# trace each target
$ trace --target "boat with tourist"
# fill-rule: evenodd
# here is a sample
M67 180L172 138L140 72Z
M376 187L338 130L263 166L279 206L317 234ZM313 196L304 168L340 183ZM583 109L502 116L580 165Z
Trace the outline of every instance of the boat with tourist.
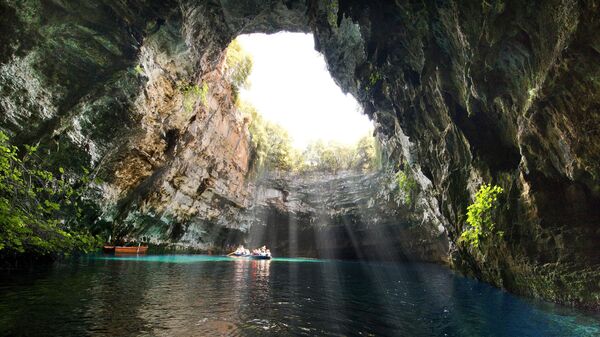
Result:
M240 245L235 251L228 254L227 256L234 258L249 258L257 260L270 260L272 257L270 250L263 246L259 248L255 249L251 251L242 245Z
M227 256L236 258L243 257L247 257L251 255L250 252L250 250L246 248L242 245L240 245L235 251L228 254Z

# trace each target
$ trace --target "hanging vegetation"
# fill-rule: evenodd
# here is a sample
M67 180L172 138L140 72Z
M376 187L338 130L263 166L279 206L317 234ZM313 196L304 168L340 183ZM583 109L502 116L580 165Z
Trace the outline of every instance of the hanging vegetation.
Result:
M43 159L38 155L36 146L25 146L24 152L9 143L9 138L0 131L0 254L13 253L29 253L39 255L67 253L78 251L89 251L97 245L98 240L90 234L82 222L85 186L90 182L89 173L86 169L79 178L71 177L60 167L54 172L45 169Z

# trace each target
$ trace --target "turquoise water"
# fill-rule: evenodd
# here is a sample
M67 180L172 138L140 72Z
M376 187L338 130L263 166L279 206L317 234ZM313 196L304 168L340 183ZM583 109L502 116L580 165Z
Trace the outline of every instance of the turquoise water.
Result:
M224 256L196 255L125 255L121 256L103 255L99 255L97 256L90 256L89 259L104 260L112 260L135 261L153 262L176 263L187 263L210 262L224 261L249 260L245 257L235 258ZM314 262L318 263L327 262L327 260L322 260L310 258L274 258L270 261L289 262Z
M58 263L48 268L25 274L3 274L0 278L0 336L417 336L600 336L600 316L548 303L520 298L494 288L486 284L462 277L441 266L428 264L404 264L297 259L276 259L263 261L196 255L161 255L137 257L96 256Z

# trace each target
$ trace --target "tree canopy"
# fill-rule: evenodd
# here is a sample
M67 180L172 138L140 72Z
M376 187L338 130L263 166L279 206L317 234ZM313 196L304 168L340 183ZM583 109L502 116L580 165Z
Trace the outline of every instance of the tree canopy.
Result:
M224 73L225 78L232 86L236 99L240 88L247 88L250 84L248 79L253 67L253 60L250 54L247 53L241 46L238 40L236 39L230 43L225 52Z
M292 141L286 130L277 124L265 120L253 106L244 102L238 102L238 108L249 121L249 130L253 149L256 155L255 160L258 168L273 170L301 172L316 171L335 173L349 170L365 172L373 171L379 168L380 164L379 146L375 138L369 134L362 137L356 144L348 145L333 141L325 142L320 140L310 143L303 151L292 147Z

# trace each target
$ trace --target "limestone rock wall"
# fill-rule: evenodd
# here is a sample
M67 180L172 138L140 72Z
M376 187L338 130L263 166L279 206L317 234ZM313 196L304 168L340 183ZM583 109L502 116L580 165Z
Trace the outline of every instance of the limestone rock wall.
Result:
M0 59L0 101L2 130L13 135L16 143L40 143L53 162L75 173L80 172L82 166L91 169L94 176L102 179L96 197L103 210L99 220L112 226L113 235L144 239L154 243L205 250L214 248L219 238L240 226L237 216L248 203L249 188L246 179L250 163L249 136L245 122L234 106L231 87L222 77L222 51L229 39L211 33L202 43L207 45L219 41L218 48L207 64L198 53L209 53L210 49L190 42L184 15L193 15L193 10L177 2L114 1L95 1L72 3L57 1L2 1L3 50Z
M375 120L391 153L401 154L401 162L410 168L430 197L432 207L442 213L440 219L452 243L452 260L455 267L497 285L517 292L562 302L598 307L600 296L600 255L597 249L600 239L598 143L598 104L600 60L598 50L599 6L595 1L507 1L473 2L462 1L384 2L339 1L336 8L323 7L315 14L317 39L334 75L345 88L359 97ZM503 239L488 242L480 250L461 247L455 243L465 226L466 208L482 182L499 184L505 190L497 226L505 234ZM349 42L362 47L340 52Z
M342 172L338 174L311 173L300 175L293 175L282 173L270 173L257 180L247 243L251 246L267 244L274 254L281 256L295 256L327 258L428 261L447 263L448 242L445 234L423 218L421 206L406 202L407 198L399 188L393 171L388 168L376 173Z
M242 221L218 220L236 218L252 190L243 187L246 170L243 123L231 108L227 90L219 85L218 72L223 48L239 33L287 31L313 31L317 48L324 54L331 74L344 90L356 95L374 121L391 165L409 170L421 186L421 217L449 238L454 267L511 291L561 302L598 308L600 301L600 229L600 164L598 98L600 86L599 4L594 0L493 1L280 1L190 1L115 1L1 0L0 5L0 126L19 143L40 142L56 163L76 171L81 165L89 166L106 181L101 199L107 216L128 233L207 247L237 232L221 229L248 226ZM487 181L505 188L497 228L505 232L504 238L484 245L479 252L455 244L465 225L466 207L471 203L478 185ZM207 104L196 99L190 112L187 88L209 86Z

